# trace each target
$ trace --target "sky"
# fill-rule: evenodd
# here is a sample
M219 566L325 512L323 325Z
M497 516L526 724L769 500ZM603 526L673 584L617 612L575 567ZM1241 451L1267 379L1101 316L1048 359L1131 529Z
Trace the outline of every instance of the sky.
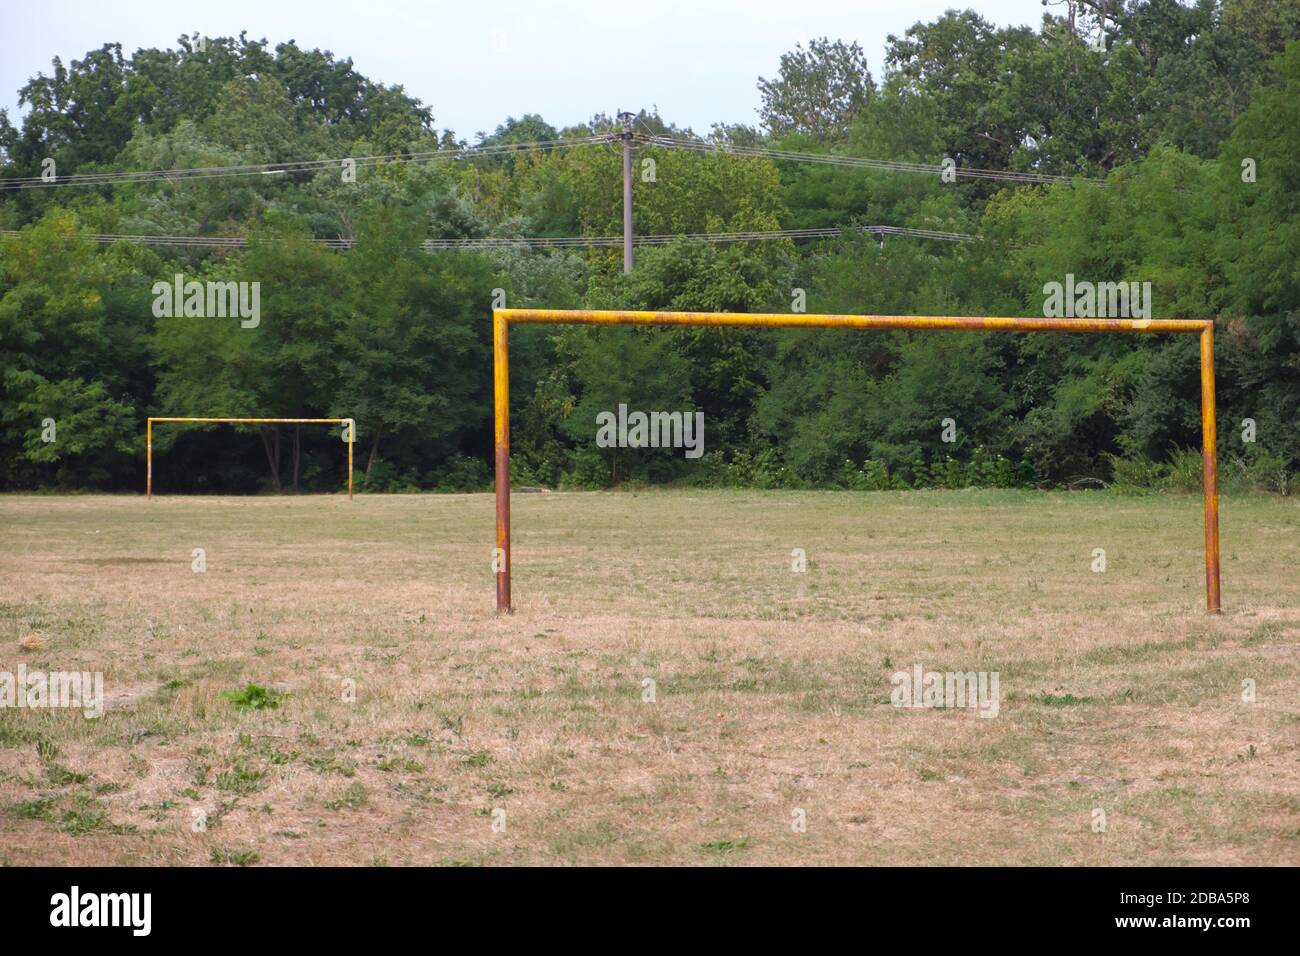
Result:
M374 81L399 85L433 109L436 126L471 140L512 116L536 113L558 128L585 121L597 113L657 108L665 120L706 133L714 122L757 124L758 76L776 76L781 54L820 36L859 42L878 81L887 37L954 7L972 8L997 25L1038 25L1045 8L1036 0L807 0L457 0L223 0L219 3L182 0L60 0L55 4L0 0L0 105L18 125L18 89L39 72L49 75L55 55L66 65L108 42L121 42L125 55L143 47L175 48L180 34L237 35L245 29L251 38L328 50L340 58L351 57L358 72Z

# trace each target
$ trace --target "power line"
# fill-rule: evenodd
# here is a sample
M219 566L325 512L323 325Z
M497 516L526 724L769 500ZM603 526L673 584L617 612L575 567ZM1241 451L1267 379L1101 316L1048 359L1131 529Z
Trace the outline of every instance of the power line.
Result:
M613 132L585 137L472 147L462 149L267 163L133 171L116 171L58 176L48 179L40 176L0 179L0 192L68 186L124 185L162 181L171 182L340 170L349 162L359 169L394 163L415 164L440 161L457 161L590 145L611 145L622 139L622 134ZM1106 186L1102 179L884 160L718 143L636 132L632 138L639 143L706 154L720 153L773 160L940 175L950 168L957 178L1016 182L1028 184L1067 184L1078 182Z
M486 156L501 156L574 146L597 145L612 142L616 137L612 135L598 135L580 138L473 147L463 149L274 163L250 164L157 170L110 172L57 176L48 180L38 176L14 178L0 180L0 192L60 186L124 185L143 182L192 180L263 175L273 175L343 169L348 162L359 168L372 167L390 163L423 163L437 161L458 161Z
M818 239L836 238L846 231L857 231L881 236L892 235L956 242L979 241L983 238L977 235L885 225L869 225L841 228L837 227L743 231L728 233L685 233L635 236L632 241L634 245L666 245L678 240L690 240L722 243L752 241ZM427 249L472 248L505 248L523 246L536 248L559 247L610 247L623 245L623 236L601 236L596 237L456 239L426 240L421 244Z
M0 192L59 186L115 185L157 181L178 181L344 169L349 162L359 169L389 163L418 163L517 154L560 148L596 145L610 146L626 137L640 143L707 154L720 153L779 161L790 161L939 175L949 169L959 177L1029 183L1072 183L1078 181L1105 186L1104 180L882 160L715 143L651 133L609 133L586 137L473 147L467 149L275 163L78 174L50 179L31 177L0 180ZM463 238L425 240L421 245L428 250L467 248L548 248L603 247L629 243L626 237L606 236ZM718 233L670 234L632 237L631 245L662 245L681 239L726 243L785 239L800 240L832 238L846 231L837 227ZM203 246L215 248L245 248L248 243L244 237L142 236L118 234L99 234L85 237L100 243L131 241L157 246ZM954 242L980 241L977 235L885 225L871 225L850 228L879 236L894 235ZM349 249L355 244L351 239L312 240L333 249ZM12 230L3 230L4 235L19 235Z
M702 153L722 153L766 159L885 170L890 171L941 175L949 168L957 178L1006 181L1030 184L1068 184L1079 182L1100 186L1106 186L1106 180L1093 178L993 170L968 167L869 159L831 154L821 154L708 142L658 135L637 134L637 139L641 142L666 148L687 150Z
M843 228L833 227L744 231L728 233L696 233L652 235L633 237L636 245L666 245L678 240L689 240L723 243L752 241L829 239L853 231L880 236L901 236L951 242L981 241L979 235L886 225L864 225ZM427 250L522 248L595 248L620 246L624 240L622 236L571 236L567 237L501 237L426 239L419 245ZM144 245L171 247L248 248L248 240L244 237L101 234L78 234L73 237L99 243L136 242ZM335 250L349 250L358 243L354 239L312 239L316 243ZM21 233L15 230L0 230L0 236L19 237Z

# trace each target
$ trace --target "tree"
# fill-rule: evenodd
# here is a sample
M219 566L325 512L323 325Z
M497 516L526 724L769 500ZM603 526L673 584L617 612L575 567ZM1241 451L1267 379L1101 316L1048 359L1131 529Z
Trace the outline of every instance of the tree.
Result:
M864 53L857 43L833 42L824 37L810 41L807 50L797 43L794 51L782 55L777 78L770 80L760 77L758 84L764 103L759 111L763 124L773 136L779 137L791 134L802 134L821 139L842 139L857 116L873 98L875 90Z
M438 448L444 457L464 433L479 427L486 433L490 407L479 400L479 383L489 366L493 277L488 260L472 252L427 253L418 247L422 229L416 210L391 207L374 210L363 224L357 245L345 261L352 279L347 316L336 338L333 405L338 415L356 418L359 439L369 441L365 476L370 477L384 437L403 438L407 461L420 460L410 447Z
M4 240L0 254L0 486L31 485L50 477L63 486L103 486L130 473L130 455L138 442L139 410L153 387L145 349L149 318L147 293L149 272L158 261L149 252L127 247L102 253L85 235L75 215L57 211L16 238ZM45 419L54 421L53 440L46 434Z
M684 240L643 251L631 276L615 275L609 283L597 278L589 296L592 307L618 307L645 310L735 312L752 312L785 307L784 294L791 284L780 279L788 271L791 249L788 242L724 245ZM763 386L766 358L772 347L772 336L767 330L682 327L661 330L660 336L671 351L671 361L681 370L692 405L705 413L713 449L735 451L751 439L749 422ZM627 368L624 381L634 381L639 370Z
M1008 86L1013 77L1005 58L1013 52L1024 54L1040 42L1030 28L998 28L971 11L949 11L932 23L913 25L902 38L890 34L886 61L901 92L934 99L938 113L939 135L946 151L960 166L1007 168L1017 147L1023 142L1030 103L1011 96Z
M117 475L131 467L143 450L139 419L134 406L114 399L103 382L80 379L46 379L32 371L9 370L2 386L6 401L0 414L0 423L11 434L22 435L21 457L36 466L55 466L54 482L62 488L103 487Z
M1257 419L1261 443L1294 467L1300 460L1300 274L1295 253L1300 247L1300 180L1292 159L1300 147L1300 42L1291 42L1270 68L1270 82L1257 92L1221 150L1214 192L1219 228L1213 231L1215 258L1220 262L1225 282L1213 292L1216 302L1231 319L1226 325L1224 339L1230 350L1226 367L1239 390L1229 393L1226 408L1235 424L1246 418Z
M159 371L159 414L202 417L326 417L321 412L332 399L330 391L340 360L331 344L343 320L341 304L347 296L346 278L338 255L309 240L291 220L272 223L255 236L246 257L183 274L186 280L236 282L257 284L260 314L256 325L246 325L238 318L177 316L158 318L154 345ZM282 488L282 432L277 425L259 427L273 491ZM299 429L293 429L291 482L296 488L300 469ZM164 449L174 439L163 438Z

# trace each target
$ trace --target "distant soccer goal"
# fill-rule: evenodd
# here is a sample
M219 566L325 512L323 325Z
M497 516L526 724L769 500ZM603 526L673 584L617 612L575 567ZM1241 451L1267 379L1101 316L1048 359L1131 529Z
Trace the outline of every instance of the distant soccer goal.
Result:
M496 575L496 611L511 611L509 359L508 336L510 323L713 327L817 328L853 330L909 329L943 331L1089 333L1187 333L1199 335L1203 468L1203 498L1207 611L1216 614L1220 609L1220 571L1213 324L1212 320L850 315L719 313L535 309L495 309L493 315L495 419L496 543L492 560Z
M153 479L152 436L154 423L218 423L241 424L337 424L346 426L345 441L347 449L348 496L351 501L353 494L353 445L355 441L355 424L352 418L239 418L217 417L148 417L147 422L146 444L147 466L146 493L147 499L152 499Z

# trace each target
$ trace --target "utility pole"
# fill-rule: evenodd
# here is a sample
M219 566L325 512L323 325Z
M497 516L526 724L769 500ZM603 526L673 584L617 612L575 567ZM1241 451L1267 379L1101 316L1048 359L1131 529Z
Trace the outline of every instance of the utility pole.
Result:
M623 122L623 244L624 274L632 273L634 262L633 241L632 184L632 170L631 147L633 134L632 125L634 114L629 112L621 112L617 115Z

